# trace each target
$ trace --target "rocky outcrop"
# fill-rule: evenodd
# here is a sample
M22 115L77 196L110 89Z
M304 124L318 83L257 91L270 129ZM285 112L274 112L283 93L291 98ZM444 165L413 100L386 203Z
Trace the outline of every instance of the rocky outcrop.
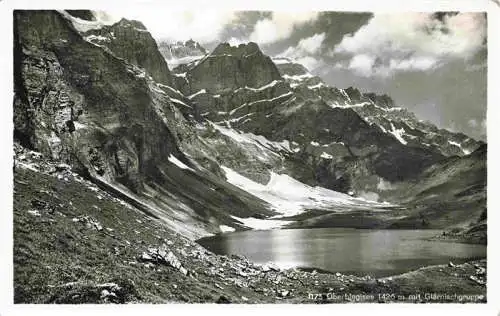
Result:
M158 50L158 47L155 40L140 21L122 19L113 25L106 25L100 28L88 30L82 34L86 40L97 45L105 47L118 57L122 58L135 65L146 70L146 71L156 82L172 86L173 80L169 69L167 63Z
M207 50L197 42L196 42L191 39L185 42L179 42L172 43L161 41L158 45L159 50L163 57L167 60L183 59L183 58L203 56L203 55L207 54ZM186 59L187 62L190 59Z
M194 68L189 71L189 79L192 93L196 92L202 89L215 93L223 91L228 91L247 86L253 88L257 88L263 86L281 78L278 70L270 58L262 53L257 44L251 42L247 44L242 44L236 47L223 43L217 46L212 53L197 64Z

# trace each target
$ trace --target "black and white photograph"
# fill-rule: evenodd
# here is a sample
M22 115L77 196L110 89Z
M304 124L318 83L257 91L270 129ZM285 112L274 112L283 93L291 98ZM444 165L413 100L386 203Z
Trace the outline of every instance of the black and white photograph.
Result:
M71 9L12 9L12 43L4 41L11 53L10 96L4 98L9 126L8 171L12 173L12 186L6 197L12 200L8 224L12 226L11 287L13 304L68 304L81 306L99 304L330 304L353 304L363 303L422 304L453 303L485 305L496 297L488 291L487 174L488 134L487 121L488 91L496 86L488 83L488 25L491 19L487 10L377 12L368 6L365 10L240 10L202 7L170 10L166 7L140 4Z

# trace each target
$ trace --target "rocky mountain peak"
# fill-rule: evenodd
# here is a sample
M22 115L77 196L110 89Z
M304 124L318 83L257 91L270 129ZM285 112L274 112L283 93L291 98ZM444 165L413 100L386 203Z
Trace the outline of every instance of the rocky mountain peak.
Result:
M281 78L279 71L269 56L264 55L256 43L251 42L234 47L227 43L221 43L214 49L212 53L202 60L188 72L191 82L191 92L195 92L203 89L214 92L237 89L243 87L257 88L263 86Z
M344 90L347 95L348 95L350 100L354 102L357 101L361 101L362 93L356 88L353 87L349 87Z
M143 23L139 21L135 20L129 20L125 18L122 18L120 21L115 24L115 26L128 27L133 27L141 31L147 31L147 29Z
M187 64L195 60L199 60L200 59L207 54L207 50L201 45L197 42L191 39L185 42L179 41L175 42L161 41L158 44L159 51L169 64L173 68L181 64Z
M167 63L158 50L158 47L155 40L147 30L143 23L135 20L130 20L123 18L119 21L111 25L105 25L82 32L85 40L98 46L105 47L115 55L126 60L126 61L143 69L157 82L167 85L172 85L173 80Z
M253 42L243 43L236 46L232 46L228 43L220 43L214 50L211 55L230 55L240 57L244 57L253 54L262 54L261 50L257 44Z
M393 108L394 106L394 102L392 98L386 94L378 95L374 93L364 93L363 95L374 103L375 103L380 106L387 108Z
M204 54L206 53L206 49L197 42L191 39L190 39L184 43L185 46L194 50L198 50Z

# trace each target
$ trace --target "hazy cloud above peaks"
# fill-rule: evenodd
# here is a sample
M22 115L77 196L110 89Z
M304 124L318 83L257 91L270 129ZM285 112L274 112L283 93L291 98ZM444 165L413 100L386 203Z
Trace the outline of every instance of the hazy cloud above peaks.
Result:
M261 44L269 44L289 37L294 30L295 27L307 22L315 20L318 16L318 12L273 12L271 17L257 21L252 32L249 37L249 40Z
M485 48L486 38L486 18L483 14L471 13L404 13L396 14L375 14L365 26L361 26L355 34L346 34L340 43L335 46L331 52L332 55L348 55L351 59L337 64L337 67L346 67L364 76L389 76L396 72L415 71L427 71L441 66L451 60L456 59L471 60L479 50Z
M320 55L321 48L325 39L325 33L320 33L300 40L296 46L291 46L277 56L287 57L295 60L299 63L303 64L308 70L312 71L321 66L324 66L324 62Z
M161 39L171 41L184 41L192 39L201 43L211 42L220 38L221 34L229 23L238 19L237 12L205 9L198 11L176 11L154 10L150 7L146 6L137 6L132 9L125 6L122 10L118 5L115 10L107 12L113 16L118 16L141 21L157 40Z

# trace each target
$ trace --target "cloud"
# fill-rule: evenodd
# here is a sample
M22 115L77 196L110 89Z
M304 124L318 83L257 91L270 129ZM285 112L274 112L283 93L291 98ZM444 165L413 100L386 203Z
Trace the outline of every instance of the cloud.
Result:
M472 128L477 128L486 129L486 126L487 122L485 117L484 119L479 122L475 119L470 119L468 122L468 126L470 126Z
M310 37L300 40L297 46L297 49L308 53L313 54L318 53L325 38L325 33L319 33L321 34L316 34Z
M239 46L240 44L244 44L248 42L248 40L235 37L232 37L225 41L228 43L232 46Z
M208 43L228 39L235 43L252 41L262 44L269 44L279 40L288 38L292 33L295 27L316 19L319 13L315 12L268 12L226 11L206 9L185 11L179 10L156 10L149 6L138 6L132 7L125 6L115 8L107 12L110 18L118 20L122 17L141 21L157 40L182 41L192 39L201 43Z
M302 65L310 71L313 71L319 67L323 66L325 64L323 60L309 56L305 56L294 60L296 62Z
M487 120L485 117L481 122L480 131L480 135L485 135L486 137L487 131Z
M486 17L480 13L437 14L429 13L403 13L401 14L377 14L363 26L354 33L345 35L340 43L331 51L331 55L343 56L352 60L340 64L346 67L366 76L389 76L396 72L419 71L425 71L439 67L451 60L462 59L467 60L471 59L484 47L486 38Z
M296 62L301 64L309 70L311 71L319 67L324 64L323 59L318 55L320 51L322 45L325 38L325 33L319 33L307 38L301 39L297 45L292 47L288 47L286 50L276 56L285 57L293 60Z
M288 37L291 35L296 25L300 25L307 22L315 20L318 16L318 12L302 12L298 13L284 12L273 12L272 17L259 20L254 26L254 31L250 34L249 39L260 44L269 44Z
M361 54L354 56L350 61L348 68L354 70L357 74L368 77L372 73L372 69L375 63L375 57L368 55L364 54Z
M289 47L278 56L281 56L291 58L295 58L318 53L323 42L325 38L325 32L320 34L316 34L310 37L300 40L296 47Z
M404 59L396 59L398 58L391 59L385 62L381 59L373 55L363 54L355 55L347 62L335 64L337 68L346 68L351 70L359 76L367 77L376 76L385 78L391 76L398 71L421 71L433 69L439 65L439 61L433 58L423 56Z
M133 19L141 21L156 39L161 39L173 41L183 41L192 39L201 43L206 43L218 40L221 33L226 25L230 24L237 17L235 12L216 10L185 11L175 10L156 10L147 6L138 6L132 7L124 6L124 8L117 8L107 12L114 17L124 17L128 19Z
M468 121L468 126L472 128L477 128L478 124L478 122L474 119L472 119Z

